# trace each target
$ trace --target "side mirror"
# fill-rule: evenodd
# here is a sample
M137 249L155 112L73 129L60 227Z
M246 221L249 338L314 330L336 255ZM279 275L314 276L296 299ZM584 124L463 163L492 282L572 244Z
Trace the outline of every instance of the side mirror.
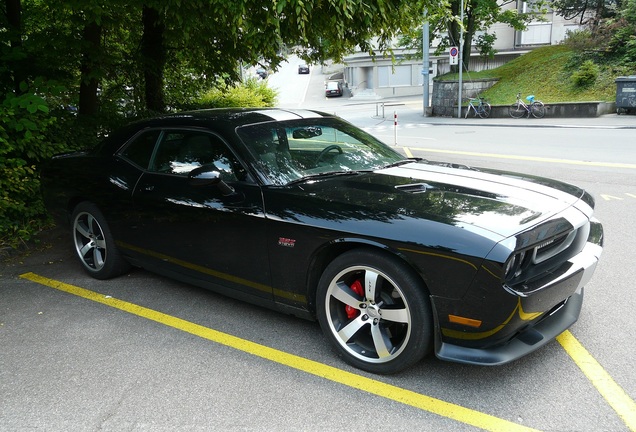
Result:
M221 179L221 175L217 168L213 165L204 165L191 171L188 176L189 181L192 186L199 186L214 185L219 188L220 192L225 196L231 195L235 193L235 190Z

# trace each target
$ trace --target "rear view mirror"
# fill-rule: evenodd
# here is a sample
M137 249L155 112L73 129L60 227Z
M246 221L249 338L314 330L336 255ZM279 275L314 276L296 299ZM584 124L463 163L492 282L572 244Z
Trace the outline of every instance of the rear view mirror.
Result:
M322 135L322 128L315 126L309 126L307 127L300 128L293 130L292 134L293 138L298 139L306 139L316 137Z

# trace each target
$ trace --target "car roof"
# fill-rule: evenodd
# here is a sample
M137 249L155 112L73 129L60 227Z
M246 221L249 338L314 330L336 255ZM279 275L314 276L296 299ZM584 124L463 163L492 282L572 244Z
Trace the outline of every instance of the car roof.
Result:
M268 108L219 108L215 109L206 109L168 114L153 118L139 121L144 127L177 125L204 126L212 121L217 124L220 122L224 123L231 127L237 127L245 125L273 121L286 121L298 119L315 118L334 117L331 115L320 111L296 109Z
M100 153L109 153L114 151L124 142L141 130L148 128L187 127L209 128L213 126L213 130L224 131L231 136L233 130L241 126L276 121L285 121L305 119L334 118L334 116L324 112L309 110L273 108L217 108L166 114L152 118L139 120L113 132L110 136L100 143L94 150Z

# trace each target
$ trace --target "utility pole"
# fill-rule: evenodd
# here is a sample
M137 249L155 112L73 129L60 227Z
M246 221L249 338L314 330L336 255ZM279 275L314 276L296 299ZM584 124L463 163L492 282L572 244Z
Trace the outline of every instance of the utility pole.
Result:
M423 75L423 116L427 118L427 110L429 106L430 97L429 93L429 23L427 17L427 9L425 6L423 13L423 25L422 29L423 35L422 34L423 50L422 75Z

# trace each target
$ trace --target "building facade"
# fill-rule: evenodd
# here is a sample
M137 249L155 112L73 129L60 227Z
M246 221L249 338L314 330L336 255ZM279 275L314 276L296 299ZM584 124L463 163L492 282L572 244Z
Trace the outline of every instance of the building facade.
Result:
M409 51L394 47L394 61L389 57L372 57L367 53L357 52L345 58L344 79L348 85L353 98L362 99L378 99L423 94L423 74L422 59L411 59ZM493 48L498 52L493 59L484 59L475 51L471 52L470 71L477 71L496 68L517 57L537 47L559 43L565 39L567 32L579 29L578 22L567 20L551 11L543 15L543 19L530 23L525 31L517 31L505 24L495 24L488 32L498 35ZM450 72L450 55L446 53L438 56L432 55L437 46L436 41L432 41L429 59L429 86L436 76ZM521 12L528 12L528 2L518 2L502 6L506 8L516 8ZM479 37L478 32L473 39Z

